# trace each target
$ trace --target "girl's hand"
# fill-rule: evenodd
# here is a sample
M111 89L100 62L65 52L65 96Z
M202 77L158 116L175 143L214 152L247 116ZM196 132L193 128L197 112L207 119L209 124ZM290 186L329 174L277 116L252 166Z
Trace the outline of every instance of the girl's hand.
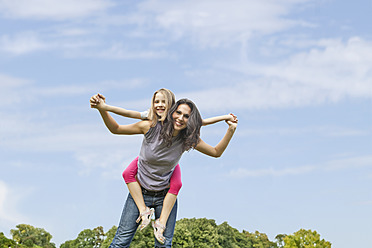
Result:
M225 121L229 121L233 122L237 121L237 116L233 115L235 114L230 113Z
M233 128L235 130L237 126L238 122L238 120L237 116L236 116L232 114L230 114L231 116L231 118L228 119L230 120L226 120L226 122L229 126L229 128ZM232 120L231 119L232 117Z

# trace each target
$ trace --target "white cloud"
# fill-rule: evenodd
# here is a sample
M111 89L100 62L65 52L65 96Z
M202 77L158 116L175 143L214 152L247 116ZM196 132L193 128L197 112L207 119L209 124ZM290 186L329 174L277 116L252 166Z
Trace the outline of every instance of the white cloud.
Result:
M163 50L164 51L160 50L138 49L135 50L125 46L125 45L120 43L117 43L113 44L107 49L99 52L93 53L88 54L89 57L94 57L110 59L152 59L167 58L171 58L175 56L173 55L167 51Z
M0 38L0 51L14 55L22 55L36 52L56 50L59 51L63 51L66 56L75 57L80 54L82 49L86 49L94 47L98 45L96 41L83 36L84 34L82 30L80 34L78 30L63 30L60 32L54 32L49 33L34 31L20 31L19 33L2 35ZM81 36L84 38L74 38L77 36Z
M244 168L238 168L230 171L229 176L235 178L258 177L273 176L277 177L282 176L301 175L319 171L335 171L352 169L372 166L372 156L361 156L359 157L351 157L338 159L327 161L323 163L315 165L301 165L296 167L284 168L277 168L277 169L273 167L264 169L252 170Z
M290 136L307 135L311 135L311 136L315 135L325 137L364 137L372 134L372 129L366 129L348 128L336 126L306 126L299 128L292 127L284 128L269 128L239 129L239 136L263 136L273 135ZM219 134L220 132L215 131Z
M372 43L357 37L352 37L345 43L339 40L319 41L319 48L314 48L309 51L297 54L291 57L287 60L272 66L263 66L260 68L255 67L254 69L258 69L260 74L273 79L306 85L315 90L329 91L329 97L336 101L344 96L367 97L372 96Z
M34 32L24 32L22 33L16 34L16 35L12 37L8 35L3 35L0 39L0 49L5 52L11 53L17 55L33 52L35 51L46 50L48 49L49 45L40 40L39 36Z
M5 0L0 0L0 13L9 18L43 19L60 20L75 18L83 18L89 16L98 14L103 12L114 5L112 1L108 0L66 0L62 1L56 0L11 0L13 1Z
M216 0L199 1L195 0L186 2L149 0L139 5L139 15L145 15L148 19L148 25L159 27L168 31L176 38L188 38L199 43L203 46L216 46L244 41L248 39L252 35L273 33L284 30L297 25L303 25L303 21L292 20L286 17L293 7L307 1L301 0L262 1L258 0L253 1L237 0L230 1Z
M230 83L225 87L213 88L195 92L185 92L183 95L195 101L201 109L214 111L221 110L273 108L312 106L330 102L339 102L348 98L372 98L372 43L356 37L350 39L346 42L335 40L319 41L317 47L301 53L294 54L287 59L274 64L262 65L253 63L243 64L226 65L222 68L229 70L232 79L236 83ZM217 65L216 70L220 70L222 65ZM239 73L243 73L243 78L238 78Z
M229 175L230 177L239 178L253 177L272 176L281 176L296 175L308 173L314 171L316 168L313 166L299 166L301 167L292 168L276 169L272 168L256 170L249 170L244 168L240 168L235 170L230 171Z
M30 81L26 79L18 78L8 75L0 73L0 89L3 93L4 90L15 88L18 87L22 87L30 83Z
M1 181L0 182L0 222L0 226L2 230L6 227L14 227L15 224L17 224L22 221L25 221L25 217L20 214L16 211L17 207L17 203L19 200L19 195L16 191L11 189L5 182Z
M73 83L60 85L50 81L50 86L38 86L33 80L24 78L19 78L0 73L0 90L2 93L2 106L10 105L14 103L30 104L36 101L40 101L46 97L70 97L80 95L92 94L118 90L131 90L140 88L148 84L143 78L136 78L121 80L108 80L97 82L88 82L85 84Z
M9 75L3 74L0 73L0 91L2 95L1 100L2 98L2 103L0 109L0 111L2 107L8 106L12 106L13 104L20 103L23 99L23 97L19 94L18 89L27 88L32 83L31 80L20 78L14 77Z

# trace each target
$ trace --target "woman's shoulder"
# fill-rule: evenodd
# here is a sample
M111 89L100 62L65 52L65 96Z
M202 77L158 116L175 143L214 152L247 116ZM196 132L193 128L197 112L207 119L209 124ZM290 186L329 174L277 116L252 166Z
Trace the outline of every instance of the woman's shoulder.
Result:
M146 137L149 138L153 138L154 136L158 136L160 134L161 128L162 126L160 122L157 122L154 126L152 122L153 121L145 121L147 122L146 124L146 128L148 128L146 133L145 134Z
M151 126L151 122L147 120L142 120L138 122L134 125L136 125L141 129L144 134L146 134L150 128Z

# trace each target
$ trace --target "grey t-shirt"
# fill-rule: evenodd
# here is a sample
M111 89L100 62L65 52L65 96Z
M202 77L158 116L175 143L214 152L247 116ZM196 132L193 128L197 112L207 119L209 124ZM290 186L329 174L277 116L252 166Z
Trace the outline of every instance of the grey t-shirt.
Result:
M163 140L159 140L160 132L162 127L160 122L158 122L155 127L151 127L147 133L144 136L138 162L138 168L137 177L142 187L151 191L160 191L166 189L169 184L171 176L175 167L178 163L184 151L182 147L183 143L182 140L177 137L173 138L171 147L167 147Z

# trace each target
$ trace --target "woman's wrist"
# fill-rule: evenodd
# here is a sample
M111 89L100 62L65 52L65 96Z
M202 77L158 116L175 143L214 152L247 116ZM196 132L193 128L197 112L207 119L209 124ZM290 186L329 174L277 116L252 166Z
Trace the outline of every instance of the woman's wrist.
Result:
M229 125L228 130L228 131L233 132L235 132L236 128L236 125Z

